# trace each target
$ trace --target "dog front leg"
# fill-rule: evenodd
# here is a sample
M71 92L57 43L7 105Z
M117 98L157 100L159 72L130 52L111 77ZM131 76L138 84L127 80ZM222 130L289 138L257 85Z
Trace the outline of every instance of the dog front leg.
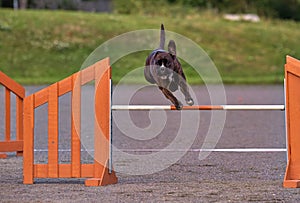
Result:
M181 79L179 84L181 92L184 94L186 103L190 106L191 106L195 103L194 102L189 92L189 90L185 80Z
M178 100L168 89L161 87L158 88L162 91L166 98L170 100L175 106L177 110L181 110L183 106L181 102L179 101Z

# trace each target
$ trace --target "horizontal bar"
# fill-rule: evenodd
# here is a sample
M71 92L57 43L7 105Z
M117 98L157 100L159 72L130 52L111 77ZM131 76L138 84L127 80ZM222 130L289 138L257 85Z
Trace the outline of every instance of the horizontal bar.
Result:
M18 83L13 80L1 71L0 72L0 84L1 84L7 88L11 91L18 96L23 99L25 96L25 90L23 86L22 86Z
M112 105L112 110L171 110L171 106L169 105Z
M285 110L285 105L223 105L225 111L226 110L281 110L281 111Z
M152 148L154 149L119 149L120 151L127 152L285 152L288 151L284 148L225 148L207 149L196 148L188 149L158 149Z
M34 164L34 178L53 178L48 176L48 164ZM70 164L58 164L58 177L56 178L73 178L72 171L71 169L72 165ZM89 178L93 177L94 173L94 164L80 164L81 170L80 178Z
M234 148L230 149L228 148L225 148L221 149L119 149L120 151L125 152L286 152L286 149L282 148Z
M284 148L238 148L228 149L224 148L226 149L200 149L200 152L285 152L288 151Z
M23 141L0 141L0 152L8 152L23 151Z
M118 151L127 152L284 152L288 151L284 148L226 148L208 149L193 148L191 149L159 149L151 148L153 149L148 149L144 148L146 149L118 149ZM48 152L48 149L36 149L33 151L38 152ZM61 152L69 152L72 150L68 149L63 149L65 150L58 150ZM92 152L95 150L89 149L91 150L85 150L88 151Z
M285 110L285 106L283 105L201 105L197 106L183 106L182 110L281 110L281 111ZM112 110L176 110L176 107L171 105L112 105Z

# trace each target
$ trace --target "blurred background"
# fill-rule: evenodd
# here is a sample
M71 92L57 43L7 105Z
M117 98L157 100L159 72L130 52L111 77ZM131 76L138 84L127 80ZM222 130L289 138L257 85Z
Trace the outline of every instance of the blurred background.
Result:
M283 77L283 69L286 55L291 55L300 59L300 48L299 44L300 34L299 28L300 14L300 0L159 0L155 1L141 0L34 0L0 0L0 70L16 80L24 84L46 84L55 82L79 70L81 65L91 52L105 41L126 32L141 29L159 29L162 22L166 29L183 35L193 40L206 52L216 65L225 83L250 84L258 84L282 83ZM149 52L140 52L126 56L113 65L113 81L118 82L123 75L135 68L143 66L145 59ZM193 84L202 84L201 78L195 76L195 72L186 62L182 61L189 82Z
M260 16L287 19L292 19L298 21L300 20L300 0L160 0L156 1L138 0L131 0L127 1L117 0L1 0L1 7L19 9L49 9L54 10L58 9L69 10L76 10L94 12L114 12L126 14L135 13L141 13L145 12L144 7L152 4L149 9L149 11L162 3L162 5L166 3L179 6L195 8L201 10L207 10L205 9L213 10L218 13L222 13L226 12L233 13L255 13Z

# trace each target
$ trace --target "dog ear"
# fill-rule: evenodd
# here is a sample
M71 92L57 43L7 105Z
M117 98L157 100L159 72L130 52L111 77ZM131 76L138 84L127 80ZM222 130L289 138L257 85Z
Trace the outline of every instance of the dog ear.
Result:
M170 40L168 46L168 51L172 56L176 56L176 45L174 41L175 40Z

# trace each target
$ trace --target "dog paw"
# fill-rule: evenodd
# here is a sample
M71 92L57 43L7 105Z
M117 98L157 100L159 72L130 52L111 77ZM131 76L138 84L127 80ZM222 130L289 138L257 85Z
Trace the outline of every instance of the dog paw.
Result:
M186 103L190 106L194 105L194 102L192 98L190 98L186 100Z
M183 105L180 101L176 106L175 104L176 110L181 110L183 107Z

